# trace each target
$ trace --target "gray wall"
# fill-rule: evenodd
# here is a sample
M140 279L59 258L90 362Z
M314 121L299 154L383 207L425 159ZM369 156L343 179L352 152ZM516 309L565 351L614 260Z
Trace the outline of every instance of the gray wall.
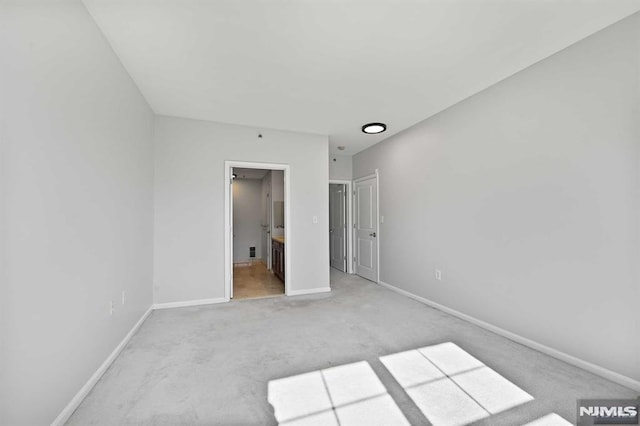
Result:
M267 234L269 222L269 218L267 208L267 194L271 194L272 191L271 186L271 171L269 171L263 178L261 181L261 225L265 225L265 227L261 229L261 249L262 259L266 265L267 264L269 247L267 238L270 238L271 233Z
M51 423L152 304L152 144L153 114L81 3L72 1L54 2L3 2L0 6L0 85L0 135L2 158L1 184L2 200L2 343L6 351L0 363L5 370L0 385L5 388L0 398L5 405L0 425L42 425ZM108 309L112 299L116 303L113 317ZM126 305L121 304L121 291L127 291Z
M236 179L233 184L233 221L234 231L233 250L234 248L233 261L236 263L251 260L249 247L254 246L256 250L254 261L262 258L262 238L261 234L262 210L261 202L262 194L262 180L252 179Z
M286 277L292 291L310 290L329 287L328 207L328 138L323 136L281 131L261 131L247 127L168 117L155 117L155 170L154 295L156 303L173 302L224 297L224 160L289 164L291 176L291 236L287 243L291 248L291 276ZM312 221L313 216L318 216L318 224ZM257 138L258 133L262 133L263 138Z
M274 203L277 201L284 201L284 172L281 170L272 170L271 173L271 185L272 203L271 207L273 216L274 212ZM272 222L271 237L284 236L284 227L276 227L275 218L272 217Z
M334 180L352 180L352 156L346 155L331 154L329 157L329 179Z
M386 217L380 233L381 280L392 285L640 381L639 237L640 203L639 178L640 124L640 14L614 25L354 157L354 179L380 169L380 213ZM434 269L442 269L443 281L434 280Z
M6 204L5 185L8 176L6 174L7 164L5 150L6 141L5 118L5 100L6 98L4 85L6 80L4 66L0 61L0 424L6 424L7 419L8 383L7 358L8 352L7 343L9 315L7 310L9 294L5 263L7 235L5 208ZM0 39L0 60L1 62L4 47L2 39ZM4 28L0 27L0 36L4 36L3 29ZM0 25L4 19L0 17ZM0 5L0 14L2 10Z

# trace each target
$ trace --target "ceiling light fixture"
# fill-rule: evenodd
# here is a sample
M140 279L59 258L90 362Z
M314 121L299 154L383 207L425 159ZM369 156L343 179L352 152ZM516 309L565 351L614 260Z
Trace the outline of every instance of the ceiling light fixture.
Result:
M381 133L385 131L387 127L385 124L381 123L369 123L362 126L362 130L364 133L371 134L377 134Z

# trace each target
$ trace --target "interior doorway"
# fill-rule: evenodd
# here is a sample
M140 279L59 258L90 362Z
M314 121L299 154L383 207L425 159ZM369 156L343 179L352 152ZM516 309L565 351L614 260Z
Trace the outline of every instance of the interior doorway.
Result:
M329 225L330 267L346 273L353 273L353 267L352 238L353 234L352 199L350 195L352 191L352 185L351 181L336 180L329 180Z
M329 195L329 227L330 249L330 266L343 272L347 272L347 237L346 218L347 218L346 209L347 201L346 184L330 184Z
M287 293L288 248L287 239L289 233L288 194L288 166L283 165L226 161L225 166L225 221L226 225L225 240L225 260L226 294L229 299L249 299L282 295Z

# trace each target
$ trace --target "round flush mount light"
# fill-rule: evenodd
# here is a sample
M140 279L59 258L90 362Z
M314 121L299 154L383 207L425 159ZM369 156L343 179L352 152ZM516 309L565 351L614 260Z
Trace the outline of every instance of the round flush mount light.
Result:
M364 133L371 134L377 134L381 133L385 131L387 127L385 124L381 123L369 123L362 126L362 130Z
M347 148L344 146L338 146L337 149L341 151L343 151Z

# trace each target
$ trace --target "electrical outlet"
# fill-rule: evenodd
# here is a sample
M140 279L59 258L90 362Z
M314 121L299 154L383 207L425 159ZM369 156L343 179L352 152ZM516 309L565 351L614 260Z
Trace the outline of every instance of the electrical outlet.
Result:
M442 274L441 270L437 269L435 271L435 276L436 280L441 281L442 279Z
M110 301L110 315L112 316L114 312L114 302L112 301Z
M318 216L313 216L312 220L313 224L317 224L318 222Z
M123 306L126 302L126 291L122 291L122 295L121 302Z

